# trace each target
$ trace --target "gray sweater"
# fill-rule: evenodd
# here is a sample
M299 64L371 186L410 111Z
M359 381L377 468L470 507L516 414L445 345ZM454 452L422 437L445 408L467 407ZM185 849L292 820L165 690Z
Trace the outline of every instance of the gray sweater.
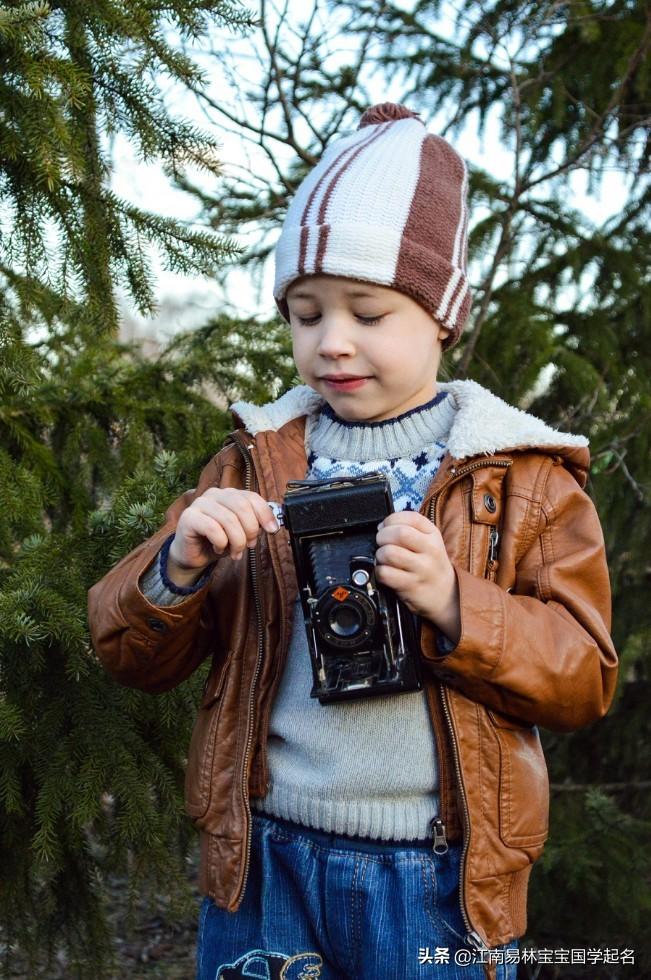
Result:
M438 759L424 690L322 705L310 696L312 676L302 611L297 598L287 661L270 717L268 742L269 788L265 799L251 801L255 809L326 831L385 840L414 840L428 837L430 820L438 814ZM307 420L308 476L320 478L378 470L386 473L391 483L395 510L418 509L445 452L445 440L454 418L454 400L441 393L436 399L397 418L377 423L350 423L338 418L329 406ZM188 590L175 594L164 586L158 561L141 577L141 588L150 601L163 606L183 601Z

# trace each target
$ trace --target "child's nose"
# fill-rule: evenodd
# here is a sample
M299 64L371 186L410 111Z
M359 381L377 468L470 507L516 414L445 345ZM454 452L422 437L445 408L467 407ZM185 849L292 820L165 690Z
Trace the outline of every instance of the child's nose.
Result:
M341 317L329 316L322 319L317 352L323 356L330 357L353 353L354 345L349 330Z

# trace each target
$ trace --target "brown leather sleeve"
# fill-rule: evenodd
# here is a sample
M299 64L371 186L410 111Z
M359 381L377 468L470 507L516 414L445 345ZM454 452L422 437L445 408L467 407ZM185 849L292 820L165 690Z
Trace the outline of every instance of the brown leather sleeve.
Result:
M180 495L167 510L164 525L153 535L120 560L88 593L88 619L93 646L104 667L119 683L153 693L159 693L173 688L189 676L211 651L215 634L214 603L206 601L210 590L215 588L215 572L221 564L220 558L209 580L196 592L178 604L167 606L158 606L151 603L138 587L139 579L155 560L164 541L174 530L183 511L210 486L221 486L225 463L234 447L230 446L209 461L201 472L197 487Z
M618 660L609 632L611 624L611 594L602 529L593 503L563 466L551 466L543 497L540 526L532 544L518 563L516 584L509 593L493 582L473 575L454 564L460 591L461 635L458 645L444 656L436 648L436 627L425 619L422 624L421 645L426 662L445 680L472 699L498 711L555 731L573 731L602 717L610 706L616 687Z

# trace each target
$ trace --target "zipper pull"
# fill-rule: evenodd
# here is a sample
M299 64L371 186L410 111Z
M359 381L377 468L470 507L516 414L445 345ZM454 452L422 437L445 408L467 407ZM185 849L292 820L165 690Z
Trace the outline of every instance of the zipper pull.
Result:
M465 937L465 944L478 951L482 951L491 949L484 942L479 934L475 931L470 931Z
M448 850L448 845L445 830L445 826L440 817L434 817L430 823L433 840L433 851L437 854L445 854Z
M499 538L499 534L496 528L492 528L489 537L489 555L488 564L492 567L497 557L497 549Z

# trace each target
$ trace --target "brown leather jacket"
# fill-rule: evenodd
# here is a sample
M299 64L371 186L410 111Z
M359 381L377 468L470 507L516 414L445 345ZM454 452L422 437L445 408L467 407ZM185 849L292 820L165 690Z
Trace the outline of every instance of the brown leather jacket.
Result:
M610 638L610 587L601 527L592 501L584 490L590 458L585 438L560 432L508 405L475 382L438 384L452 394L458 405L446 455L420 510L439 526L459 581L462 631L457 648L442 656L437 649L435 625L423 619L420 634L425 687L439 753L441 819L437 832L464 842L460 900L471 943L493 947L524 935L528 883L533 862L541 855L548 832L549 784L537 726L567 732L600 719L609 708L616 684L617 656ZM154 693L169 690L187 678L207 656L212 659L189 750L186 777L186 810L201 832L200 889L222 907L234 911L241 901L248 874L251 820L250 797L265 796L267 786L266 741L270 713L287 653L297 587L287 531L262 535L245 562L219 558L208 583L177 606L156 607L145 598L137 585L186 507L209 487L253 488L267 500L282 501L287 480L306 476L305 428L307 416L321 401L313 390L300 385L269 406L233 405L237 428L203 470L195 489L187 491L169 507L163 528L121 560L89 591L89 619L95 651L117 682Z

